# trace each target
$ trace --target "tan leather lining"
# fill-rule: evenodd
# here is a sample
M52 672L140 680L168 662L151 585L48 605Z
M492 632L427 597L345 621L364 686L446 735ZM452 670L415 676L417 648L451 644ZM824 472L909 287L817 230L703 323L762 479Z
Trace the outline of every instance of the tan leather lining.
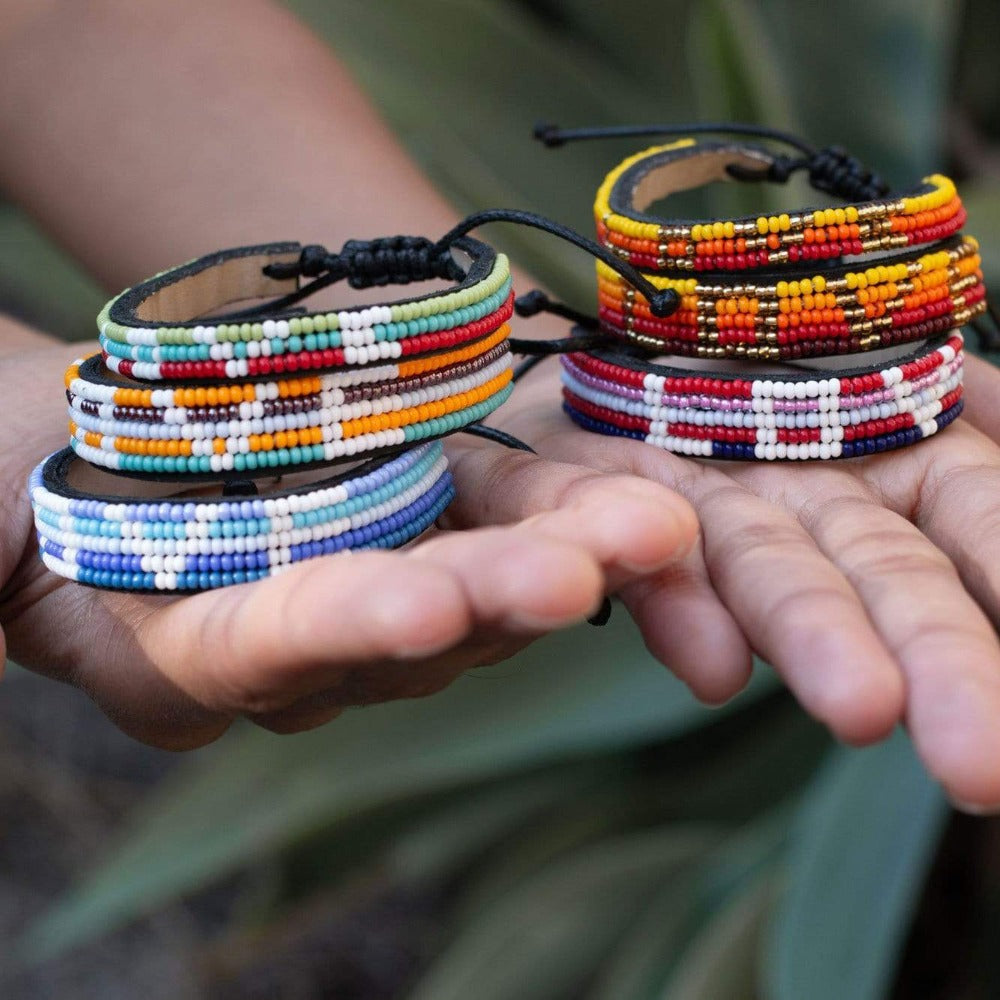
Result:
M650 205L674 193L699 187L713 181L733 179L725 172L728 165L735 164L755 170L768 166L772 161L768 158L733 147L709 152L701 152L691 156L684 156L648 172L640 179L631 192L630 204L633 209L640 212L646 211Z
M138 306L135 313L139 320L149 323L187 322L210 313L232 303L284 294L296 290L298 283L296 278L277 280L266 276L261 270L266 264L278 262L292 262L298 259L298 250L283 254L265 254L229 259L220 264L183 278L153 293Z

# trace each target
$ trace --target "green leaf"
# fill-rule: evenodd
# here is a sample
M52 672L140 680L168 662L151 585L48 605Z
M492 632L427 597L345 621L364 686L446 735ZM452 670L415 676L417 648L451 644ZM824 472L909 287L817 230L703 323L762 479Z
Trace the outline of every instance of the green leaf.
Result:
M90 277L65 253L48 240L23 212L11 205L0 203L0 301L6 311L12 312L44 330L73 340L97 338L94 318L108 297Z
M927 776L902 731L886 742L865 752L842 749L835 752L804 807L790 854L787 892L780 903L770 937L765 994L772 1000L844 1000L876 1000L886 995L921 886L949 812L942 792Z
M307 835L386 804L565 759L667 738L718 716L700 707L681 684L648 656L632 623L621 613L602 631L583 627L548 636L513 661L463 677L448 690L426 700L391 703L348 713L329 726L295 737L280 737L248 728L228 736L217 749L190 756L134 820L104 864L31 929L29 940L34 955L47 955L92 936ZM757 692L770 682L763 674Z
M560 812L555 820L537 823L530 838L519 838L492 855L464 889L460 914L487 905L519 882L529 880L561 854L595 840L671 820L683 822L694 820L731 826L753 824L744 836L752 840L757 818L792 796L809 778L831 741L825 729L807 718L791 697L783 692L710 728L702 728L657 750L657 767L592 790L587 797ZM734 843L727 848L726 873L746 849L752 855L755 845L737 848Z
M987 282L997 282L1000 278L1000 183L995 179L983 179L975 182L970 181L962 185L961 192L962 200L969 214L968 231L980 241L984 270Z
M662 995L662 1000L757 1000L755 984L758 968L759 945L777 893L777 876L772 872L759 878L743 891L730 898L691 945Z
M486 788L469 791L398 833L382 858L381 867L396 877L410 882L446 880L496 842L515 836L540 813L566 809L579 799L590 799L592 791L611 777L621 781L624 768L616 758L609 761L588 761L578 766L562 767L511 779Z
M692 949L698 950L698 942L708 934L717 914L754 887L767 870L772 869L786 839L790 809L783 807L766 813L729 836L705 855L696 866L689 866L684 873L665 882L625 939L609 959L588 996L588 1000L646 1000L662 995L665 982L682 975L681 968L690 964Z
M948 110L948 80L951 73L960 7L949 0L884 0L876 5L862 0L841 0L837 4L805 3L796 0L746 0L768 29L769 53L777 79L783 82L793 121L800 123L807 137L819 145L839 144L867 162L892 183L910 185L916 174L942 168L941 147ZM805 44L804 39L824 39L822 44ZM753 46L753 38L744 38L743 45ZM747 58L759 58L748 48Z
M693 8L687 50L687 61L700 108L707 117L725 121L765 122L775 126L793 127L794 117L786 79L778 67L768 29L755 5L747 0L706 0Z
M565 996L591 976L610 947L622 936L660 883L695 862L719 836L708 829L679 824L665 829L608 840L555 863L464 923L457 939L428 970L408 1000L506 1000L543 1000Z

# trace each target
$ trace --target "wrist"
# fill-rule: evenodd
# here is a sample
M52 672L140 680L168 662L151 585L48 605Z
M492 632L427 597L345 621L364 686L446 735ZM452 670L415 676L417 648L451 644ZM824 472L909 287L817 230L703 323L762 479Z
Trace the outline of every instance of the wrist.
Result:
M67 440L65 395L62 390L64 371L74 359L94 351L94 343L70 344L58 342L19 325L4 321L1 341L6 349L15 341L20 349L0 352L0 385L8 427L8 443L0 454L0 561L0 615L13 586L12 581L27 552L33 547L32 514L26 486L31 469L46 455L65 445ZM7 337L8 331L16 327L16 336Z

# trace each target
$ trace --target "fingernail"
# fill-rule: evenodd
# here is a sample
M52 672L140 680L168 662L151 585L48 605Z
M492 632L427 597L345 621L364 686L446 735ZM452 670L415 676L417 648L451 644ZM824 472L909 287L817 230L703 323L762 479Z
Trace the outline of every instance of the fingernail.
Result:
M1000 804L994 805L987 805L980 803L975 803L965 802L952 797L951 802L955 809L967 814L978 817L987 817L1000 815Z
M456 640L451 639L437 640L423 645L417 644L406 645L397 647L391 654L393 659L402 660L410 660L423 659L439 655L444 653L456 645Z
M673 550L666 556L654 562L642 563L630 560L620 560L621 567L627 571L644 574L651 574L669 567L686 558L700 542L700 531L688 537L683 535L681 521L677 520L677 532L678 540Z
M501 624L502 629L514 632L534 632L544 633L569 626L585 619L586 612L576 615L555 618L542 616L522 610L509 613L503 618Z

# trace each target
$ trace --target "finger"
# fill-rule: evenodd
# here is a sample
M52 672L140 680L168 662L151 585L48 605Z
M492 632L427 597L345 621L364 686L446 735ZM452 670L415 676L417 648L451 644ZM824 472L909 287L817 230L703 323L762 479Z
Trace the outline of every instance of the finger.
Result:
M921 641L910 655L918 660L912 670L909 715L914 738L931 771L944 782L952 796L965 804L1000 807L1000 659L995 628L1000 619L1000 511L996 503L1000 482L997 448L985 436L959 421L942 438L912 451L911 462L920 463L903 474L894 465L872 465L865 473L894 507L909 498L909 490L899 483L911 480L921 487L910 514L934 551L926 566L914 565L907 579L911 596L911 621Z
M440 691L470 667L496 662L513 655L533 638L564 623L567 612L579 619L581 604L571 605L567 608L550 607L564 587L566 570L573 572L573 584L578 587L580 580L566 559L579 555L575 547L549 544L546 538L533 538L534 528L517 526L527 538L513 538L510 531L477 532L481 553L487 564L497 568L490 576L468 572L467 554L456 536L442 533L414 548L408 555L454 571L463 584L474 625L460 645L428 658L405 661L358 662L345 668L338 683L329 690L301 699L280 712L251 715L253 721L277 731L296 731L323 723L328 715L345 706L372 704L392 699L423 697ZM508 590L523 607L514 615L503 615ZM591 592L591 600L599 597L600 589Z
M693 504L702 526L704 558L712 588L750 645L779 672L805 707L847 741L861 743L883 737L902 717L904 683L897 664L877 634L852 586L821 552L803 528L771 498L763 498L735 482L733 477L758 472L755 467L735 464L708 466L665 453L639 442L602 439L579 433L561 434L553 429L544 444L572 460L601 467L621 467L674 488ZM760 470L785 481L790 470Z
M608 572L610 590L638 574L652 572L681 557L694 545L698 529L696 517L689 504L671 490L633 476L604 474L585 467L547 460L520 452L502 452L495 446L459 445L450 453L458 498L448 512L446 524L460 526L522 522L522 528L584 546Z
M965 420L987 435L995 442L1000 442L1000 408L995 404L1000 394L1000 372L995 365L966 353L963 378L965 392L963 397L965 405L963 416Z
M691 544L697 527L693 510L673 491L637 476L606 473L516 453L495 455L480 447L462 451L456 463L458 476L476 481L488 503L471 511L458 507L457 515L511 520L538 506L554 508L522 523L522 530L539 530L551 536L583 541L608 572L610 590L624 586L623 598L651 653L677 673L701 699L717 705L738 693L747 684L753 667L749 649L736 623L714 595L698 544Z
M718 705L744 688L752 669L751 653L735 621L713 592L698 542L685 546L695 527L693 510L673 491L647 478L594 470L622 468L622 453L597 456L591 446L571 453L581 464L569 464L517 454L498 458L479 449L463 451L454 466L459 477L480 481L482 494L493 499L487 515L502 521L520 516L534 505L557 507L558 511L526 522L567 538L583 539L608 571L610 589L623 585L622 596L652 655L676 672L701 699ZM566 452L562 426L541 448L554 442L559 451ZM571 432L570 443L604 443L599 439ZM458 515L483 517L483 508L468 512L459 504Z
M629 612L639 627L649 652L685 682L698 699L714 705L721 704L738 694L749 682L752 672L751 652L739 626L715 594L699 545L683 559L656 574L638 579L624 587L621 595Z
M287 707L275 712L248 715L251 721L276 733L285 734L304 731L323 725L341 715L345 708L372 705L391 700L427 697L444 689L472 666L481 666L508 658L529 643L533 635L526 633L517 636L496 632L480 627L460 646L430 658L401 662L393 660L361 663L346 668L334 687L299 699Z
M333 721L343 713L344 707L336 696L328 692L321 692L303 698L278 711L247 715L248 719L257 725L279 735L289 735L314 729Z
M598 603L604 582L598 566L580 549L542 538L513 538L500 529L442 536L410 551L397 553L360 552L312 560L278 576L247 586L222 589L173 604L145 623L141 640L163 670L200 703L220 711L256 715L278 712L300 698L334 686L354 665L392 660L414 661L434 656L473 637L475 629L486 625L520 632L557 627L584 618ZM476 666L474 645L464 666Z
M499 528L478 530L474 532L444 532L417 546L407 554L413 560L430 564L452 574L459 582L473 622L492 631L541 633L579 621L596 610L604 594L604 577L599 566L585 547L549 537L542 531L520 526L517 530ZM475 549L471 550L470 540L475 540Z
M860 599L846 578L818 548L800 524L780 508L739 485L716 469L707 468L690 479L685 492L699 511L705 536L706 563L714 586L755 650L776 668L805 707L845 741L862 744L885 736L901 718L904 698L903 681L898 666L872 624Z

